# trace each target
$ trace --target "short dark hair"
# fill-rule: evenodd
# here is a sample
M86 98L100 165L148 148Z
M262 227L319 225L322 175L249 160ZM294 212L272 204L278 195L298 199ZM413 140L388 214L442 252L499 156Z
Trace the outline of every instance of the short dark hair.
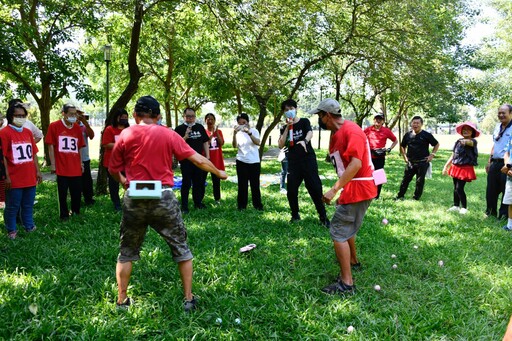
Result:
M414 116L411 120L411 122L414 120L420 120L421 124L423 124L423 120L422 117L418 116Z
M68 109L76 109L75 105L69 103L65 103L62 109L63 114L64 113L66 113L70 110Z
M14 105L19 103L23 103L21 99L17 98L15 99L11 99L8 103L8 107L14 106Z
M190 107L188 107L184 109L183 114L184 116L188 110L189 112L189 110L194 112L195 114L196 110Z
M13 116L16 108L17 109L22 109L27 117L28 115L28 113L25 107L21 104L23 102L15 103L16 104L9 106L9 107L6 113L6 117L9 124L12 124L13 122Z
M139 117L144 117L148 116L152 118L157 118L160 113L160 105L158 101L154 97L147 95L148 96L143 96L138 99L134 108L135 113Z
M284 111L286 106L291 107L297 108L297 102L291 98L286 100L281 103L281 111Z
M237 120L238 123L239 119L244 119L248 122L250 121L249 116L245 113L241 113L241 114L237 116L236 120Z
M214 121L216 121L216 118L214 114L212 113L207 113L205 116L205 120L207 120L209 116L213 117Z

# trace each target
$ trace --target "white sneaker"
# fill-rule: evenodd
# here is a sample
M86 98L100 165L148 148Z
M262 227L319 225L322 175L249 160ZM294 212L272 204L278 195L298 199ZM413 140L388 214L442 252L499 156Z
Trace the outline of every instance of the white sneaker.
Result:
M287 190L285 188L281 188L280 191L281 194L287 194Z
M459 211L459 213L464 215L464 214L468 213L468 210L465 208L461 208Z
M459 212L460 208L457 206L453 206L446 211L450 212Z

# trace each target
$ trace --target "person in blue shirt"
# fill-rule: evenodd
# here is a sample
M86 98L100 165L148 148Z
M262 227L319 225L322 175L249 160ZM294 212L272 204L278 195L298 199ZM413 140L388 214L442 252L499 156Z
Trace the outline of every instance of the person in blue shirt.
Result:
M500 219L506 219L508 216L508 206L502 202L498 213L497 205L500 195L504 195L505 191L506 177L501 171L505 164L504 159L505 154L512 132L512 105L508 104L504 104L498 108L498 118L500 122L496 126L493 135L494 142L488 162L485 168L487 173L486 205L486 216L496 216Z

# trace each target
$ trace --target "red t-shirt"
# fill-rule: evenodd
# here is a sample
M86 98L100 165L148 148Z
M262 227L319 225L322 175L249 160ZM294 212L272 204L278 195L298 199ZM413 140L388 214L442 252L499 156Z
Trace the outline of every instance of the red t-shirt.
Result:
M212 137L213 132L210 132L207 128L206 131L209 138L210 136L209 150L210 160L217 169L221 170L225 170L223 155L222 151L222 147L219 145L217 137L215 136ZM218 136L224 140L223 135L221 130L217 130L217 132Z
M133 180L160 180L163 185L174 186L172 169L173 155L180 161L195 154L195 151L184 141L182 137L175 132L163 126L153 124L149 125L137 124L123 130L114 146L110 160L109 169L109 173L118 173L125 170L128 183Z
M390 139L393 143L397 139L396 137L389 128L383 126L377 131L373 125L364 130L364 132L368 138L370 149L376 149L385 148L387 139Z
M82 175L80 149L86 146L85 144L82 132L79 125L75 122L71 128L69 128L60 120L50 123L45 139L45 143L54 147L56 174L60 176L64 176L73 177Z
M116 142L122 130L124 130L113 126L109 126L104 129L102 140L101 143L103 145ZM109 164L109 162L112 152L113 149L106 149L105 147L103 162L103 166L108 168Z
M7 161L6 167L10 177L12 188L23 188L36 186L37 182L37 171L34 162L38 149L35 143L32 132L25 127L22 132L16 131L8 125L5 129L0 130L0 137L2 146L3 154Z
M362 129L356 124L346 119L341 127L332 137L329 150L332 162L337 172L338 178L343 173L353 157L362 161L362 166L353 179L346 184L337 202L339 204L349 204L375 198L377 194L377 187L374 183L372 176L373 171L372 166L370 152L367 138ZM357 178L371 178L367 180L353 180Z

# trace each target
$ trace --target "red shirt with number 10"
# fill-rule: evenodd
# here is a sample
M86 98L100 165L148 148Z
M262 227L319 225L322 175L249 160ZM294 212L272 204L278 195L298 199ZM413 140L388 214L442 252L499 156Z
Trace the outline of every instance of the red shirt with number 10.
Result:
M12 188L24 188L36 186L37 182L36 169L34 162L38 149L35 143L32 132L24 127L21 133L8 126L0 131L0 136L3 154L7 161L6 167L8 171Z
M85 147L82 131L77 123L74 123L72 127L68 128L61 120L50 123L45 139L45 143L49 145L53 145L55 158L56 174L60 176L74 177L82 175L81 164L80 149Z

